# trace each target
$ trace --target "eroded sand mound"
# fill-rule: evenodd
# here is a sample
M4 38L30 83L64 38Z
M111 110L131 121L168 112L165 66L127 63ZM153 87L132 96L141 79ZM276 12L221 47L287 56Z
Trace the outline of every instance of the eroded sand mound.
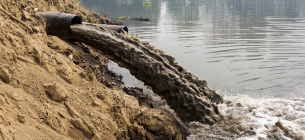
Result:
M85 21L96 23L111 23L111 21L94 13L85 9L74 0L32 0L10 1L0 0L0 136L3 139L130 139L184 139L188 133L187 129L179 121L176 117L167 111L162 109L155 109L145 105L140 106L136 98L125 93L121 89L120 77L110 72L107 68L107 60L97 52L80 43L62 40L56 37L47 36L45 32L45 23L36 13L41 12L51 11L76 14L82 16Z

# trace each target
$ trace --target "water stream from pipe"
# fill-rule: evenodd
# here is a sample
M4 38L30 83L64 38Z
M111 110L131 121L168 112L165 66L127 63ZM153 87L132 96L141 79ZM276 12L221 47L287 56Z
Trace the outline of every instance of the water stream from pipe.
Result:
M177 63L174 58L153 47L147 42L142 42L135 36L124 34L119 34L113 31L105 29L102 27L91 25L85 25L80 24L71 26L71 32L74 38L88 44L97 49L101 50L103 54L120 66L127 68L134 76L145 83L145 85L150 86L155 93L163 97L171 107L183 121L188 122L193 121L197 121L211 125L218 121L222 118L215 103L221 103L223 99L221 96L207 86L207 82L203 80L199 80L197 76L189 72Z

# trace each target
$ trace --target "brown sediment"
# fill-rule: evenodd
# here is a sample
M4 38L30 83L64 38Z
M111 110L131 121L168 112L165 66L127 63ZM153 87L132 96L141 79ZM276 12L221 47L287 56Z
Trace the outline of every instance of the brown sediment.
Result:
M289 129L283 125L281 121L279 120L274 124L277 126L281 129L286 133L289 133Z
M31 32L29 33L33 32L32 29L33 28L31 28L26 24L22 21L17 18L9 13L7 11L0 7L0 11L1 11L7 15L11 18L15 20L16 21L17 21L25 27Z
M75 39L79 40L90 45L94 48L99 50L110 59L116 62L120 65L130 70L131 74L142 81L147 85L151 87L155 93L163 97L167 102L171 108L175 110L175 111L182 120L187 122L194 121L198 121L209 124L213 124L222 118L220 114L219 114L217 106L213 102L218 103L222 103L222 97L208 87L206 81L200 80L181 66L176 63L173 57L167 55L145 42L141 42L138 38L125 34L121 35L112 31L92 25L80 25L71 25L71 32Z

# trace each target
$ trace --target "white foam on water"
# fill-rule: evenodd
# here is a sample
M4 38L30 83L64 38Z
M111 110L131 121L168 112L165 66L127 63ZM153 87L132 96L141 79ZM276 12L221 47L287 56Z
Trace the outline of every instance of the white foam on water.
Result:
M271 99L261 98L254 98L247 96L241 96L237 96L225 97L226 101L225 103L219 105L219 110L223 115L225 120L211 126L201 124L197 122L191 122L189 125L192 135L188 137L189 140L206 139L232 139L245 140L270 139L305 140L305 98L295 98L289 99L275 98Z

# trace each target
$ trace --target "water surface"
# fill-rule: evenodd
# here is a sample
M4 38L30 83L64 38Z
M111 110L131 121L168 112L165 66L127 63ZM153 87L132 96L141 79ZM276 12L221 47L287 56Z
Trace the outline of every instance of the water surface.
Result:
M295 0L275 0L271 1L261 0L165 0L157 0L151 1L152 7L144 7L142 3L146 0L85 0L81 3L86 7L92 9L115 20L120 16L128 16L134 18L150 18L151 22L127 21L123 21L128 27L130 32L138 35L142 40L147 41L158 48L175 57L179 64L185 67L195 74L201 79L207 80L210 87L221 92L228 92L263 97L285 97L290 96L305 97L305 12L305 1Z
M203 126L193 129L191 123L192 134L188 139L305 139L305 12L305 0L299 0L149 0L83 0L82 4L87 8L91 9L114 20L122 16L128 16L134 18L150 18L151 22L142 22L130 20L124 22L128 27L130 32L138 35L140 39L149 42L166 53L175 57L179 64L185 67L201 79L207 80L209 86L225 96L225 100L231 100L232 105L220 104L219 109L226 118L232 119L230 127L220 125L221 123L207 129ZM122 73L126 84L130 86L139 85L137 81L125 70L119 69L113 62L110 65L114 70ZM279 120L290 130L288 135L274 124ZM151 7L142 7L145 1L151 2ZM248 129L255 132L248 133ZM237 131L237 127L242 129Z

